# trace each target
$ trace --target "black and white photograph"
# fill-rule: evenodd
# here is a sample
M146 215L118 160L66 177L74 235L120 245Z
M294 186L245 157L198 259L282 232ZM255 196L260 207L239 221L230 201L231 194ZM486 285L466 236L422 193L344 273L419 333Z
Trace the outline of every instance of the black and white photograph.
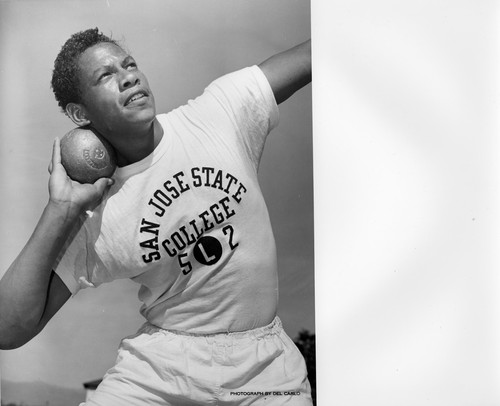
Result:
M500 406L500 3L496 0L142 0L0 0L0 295L0 369L2 406L191 405L445 406ZM95 146L79 154L70 141L80 137ZM98 172L95 183L78 176L93 176Z
M314 240L311 57L311 4L307 1L106 0L0 1L1 147L2 217L0 231L0 368L2 405L42 406L97 405L315 404Z

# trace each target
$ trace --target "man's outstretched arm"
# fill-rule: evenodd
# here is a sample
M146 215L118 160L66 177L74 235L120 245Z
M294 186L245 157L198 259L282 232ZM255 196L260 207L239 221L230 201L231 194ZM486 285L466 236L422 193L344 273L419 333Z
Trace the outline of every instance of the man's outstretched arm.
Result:
M267 78L274 93L275 98L278 104L288 99L291 95L304 86L311 82L311 41L309 40L288 50L273 56L261 63L259 66Z

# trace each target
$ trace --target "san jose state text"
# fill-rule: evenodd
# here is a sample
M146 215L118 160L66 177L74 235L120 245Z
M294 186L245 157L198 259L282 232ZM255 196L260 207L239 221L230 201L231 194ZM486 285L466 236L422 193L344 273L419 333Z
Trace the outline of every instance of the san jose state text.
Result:
M156 189L147 203L154 211L154 220L142 218L139 231L143 238L139 245L148 251L141 258L147 264L161 259L163 251L172 258L177 256L179 265L182 271L186 275L190 273L193 267L191 263L187 260L188 254L184 252L188 247L194 244L193 253L197 261L205 265L211 265L217 262L222 254L222 246L216 238L209 236L204 236L206 232L223 223L235 215L234 203L240 204L247 189L235 176L222 170L204 166L191 168L188 172L180 171L164 182L161 188ZM161 241L159 237L161 224L161 218L167 213L167 209L183 194L195 188L204 188L204 187L216 189L224 192L225 196L215 202L179 227L166 238ZM231 250L235 249L238 245L233 226L229 223L221 229Z

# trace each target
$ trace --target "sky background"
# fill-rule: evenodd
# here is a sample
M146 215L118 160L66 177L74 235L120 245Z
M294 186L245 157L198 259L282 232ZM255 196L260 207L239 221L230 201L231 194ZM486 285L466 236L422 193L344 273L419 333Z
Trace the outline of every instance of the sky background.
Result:
M75 126L59 111L49 85L54 60L61 46L70 35L83 29L95 27L121 41L138 62L154 91L158 112L166 112L199 95L210 82L223 74L254 64L310 38L310 3L302 0L254 0L250 1L206 0L147 1L115 0L27 1L0 1L0 138L0 194L5 197L0 203L1 220L0 235L0 275L4 272L22 248L35 226L47 200L48 166L53 138L62 135ZM289 335L294 338L303 327L314 333L312 127L311 85L280 106L280 124L270 137L262 159L260 175L262 189L267 200L278 247L280 275L280 301L279 314ZM113 364L120 339L135 332L144 321L139 314L138 286L128 281L118 281L98 288L81 292L66 304L40 335L19 350L0 351L2 381L39 381L80 388L83 382L99 378Z

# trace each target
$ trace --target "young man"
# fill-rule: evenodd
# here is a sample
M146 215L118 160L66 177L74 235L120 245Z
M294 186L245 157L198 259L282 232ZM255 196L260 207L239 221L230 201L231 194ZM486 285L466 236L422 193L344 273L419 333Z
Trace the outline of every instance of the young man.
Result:
M59 141L55 140L50 170L49 201L30 240L0 281L0 348L18 348L40 332L55 313L79 289L127 277L140 284L141 312L147 321L137 334L122 341L116 365L109 371L88 405L285 404L308 405L311 401L304 361L277 318L277 275L275 246L267 211L258 183L257 171L266 136L278 122L277 105L310 81L310 41L254 66L229 74L213 82L200 97L169 113L156 115L153 93L134 59L111 39L92 29L73 35L63 47L55 62L52 84L58 104L77 126L92 126L115 147L119 166L112 179L101 179L93 184L80 184L69 179L61 163Z

